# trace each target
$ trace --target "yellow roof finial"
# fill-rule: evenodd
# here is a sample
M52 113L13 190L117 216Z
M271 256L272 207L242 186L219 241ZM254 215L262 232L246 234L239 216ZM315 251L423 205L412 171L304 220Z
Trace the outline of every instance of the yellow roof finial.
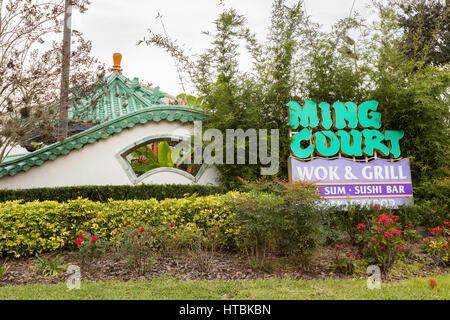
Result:
M114 53L113 56L113 60L114 64L112 69L114 73L115 72L121 72L122 70L121 66L120 65L122 57L123 56L119 53Z

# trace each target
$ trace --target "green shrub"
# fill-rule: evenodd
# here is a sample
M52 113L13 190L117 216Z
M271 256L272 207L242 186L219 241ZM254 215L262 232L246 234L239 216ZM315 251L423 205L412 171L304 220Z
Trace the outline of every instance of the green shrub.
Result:
M437 225L442 225L444 221L449 220L450 215L449 212L449 208L442 204L437 202L435 198L430 200L423 200L415 202L414 206L401 206L397 212L400 217L400 221L404 224L412 223L418 226L421 226L429 228L433 227Z
M348 236L342 220L344 213L345 209L340 206L327 206L322 209L321 233L323 236L322 243L331 244L342 240Z
M450 177L425 181L420 184L414 185L414 206L408 207L405 206L400 208L398 212L400 219L404 224L409 223L430 228L441 225L450 219Z
M421 202L424 200L432 200L442 206L449 208L450 206L450 177L445 177L440 179L428 180L424 181L419 184L415 184L413 187L414 195L415 202Z
M63 202L76 199L80 197L94 201L106 202L110 199L119 200L146 200L154 198L158 200L163 200L167 198L181 198L195 194L202 196L225 193L225 190L219 187L212 186L194 185L166 184L167 185L147 184L142 184L135 186L128 185L114 186L80 186L45 188L20 189L14 190L0 189L0 202L16 200L33 201L37 200L42 201L54 201Z
M306 184L294 184L290 186L281 188L275 191L275 195L283 200L281 206L277 206L274 214L275 218L276 242L278 249L281 254L289 255L294 254L300 258L299 262L304 266L308 264L314 250L318 245L322 237L322 230L321 226L322 218L322 202L319 196L318 190L315 186Z
M125 226L140 227L143 223L152 226L168 226L172 223L185 229L199 230L198 229L208 230L214 227L218 230L218 244L222 246L229 246L235 243L234 237L239 233L239 228L233 219L234 214L231 205L231 200L241 195L237 192L231 192L224 195L213 195L202 197L193 196L182 199L167 199L160 201L155 199L145 200L110 200L106 202L95 202L85 199L78 199L60 203L55 201L32 202L8 201L0 204L0 255L17 257L61 249L76 249L75 241L80 232L95 235L99 238L106 241L121 232Z
M269 250L277 251L279 254L295 256L303 268L308 264L313 251L317 246L321 238L321 230L322 212L317 189L312 186L294 184L289 186L273 186L272 193L260 192L261 189L252 191L245 197L240 197L235 200L236 221L242 228L237 238L237 246L248 254L251 264L259 268L265 268L265 258Z
M244 197L235 198L234 209L238 214L235 217L236 221L242 228L236 238L236 244L238 248L247 254L249 265L253 268L262 270L265 266L266 258L269 250L275 243L276 230L274 228L276 207L281 205L282 201L277 197L271 194L253 191L249 193Z

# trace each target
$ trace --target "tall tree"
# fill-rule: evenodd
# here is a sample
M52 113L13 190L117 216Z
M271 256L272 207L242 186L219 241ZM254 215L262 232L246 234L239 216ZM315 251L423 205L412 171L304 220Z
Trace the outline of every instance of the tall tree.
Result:
M61 82L60 95L59 125L59 130L58 134L60 139L66 138L68 133L68 116L69 94L70 66L71 41L72 29L72 0L65 0L64 24L63 35L62 60Z
M287 123L287 108L285 104L294 97L298 88L296 81L296 60L306 33L310 31L306 26L306 19L301 7L301 1L297 1L292 5L288 5L286 0L275 0L273 4L271 24L267 42L261 43L246 25L245 17L239 14L232 8L228 9L224 7L222 12L214 22L215 30L211 32L202 32L211 37L211 46L196 58L190 57L180 46L165 35L156 34L150 31L150 37L142 39L148 45L154 45L164 49L177 60L184 70L205 106L210 112L210 116L204 128L212 127L221 130L224 134L226 129L247 129L251 128L280 129L281 151L280 169L278 176L287 177L286 158L289 153L289 141ZM240 183L239 176L245 179L253 179L259 175L259 165L229 165L218 166L223 174L225 184L229 187L233 187ZM237 58L242 51L247 51L253 59L253 69L249 72L243 71Z
M58 106L60 89L62 49L61 42L49 41L62 33L63 24L62 17L65 11L64 0L0 0L0 161L8 154L13 146L18 145L26 146L38 136L40 141L51 143L56 141L59 113ZM71 85L69 107L75 107L84 99L88 99L95 88L99 78L103 76L103 66L99 65L96 60L89 55L91 48L91 43L83 39L82 34L73 29L75 48L71 54L72 66L72 73L69 81ZM73 5L83 11L87 9L88 0L73 1Z
M439 0L406 0L401 1L396 1L391 4L396 9L397 21L398 25L402 29L404 36L400 44L400 48L409 59L422 60L427 64L432 63L436 65L443 65L450 62L450 4L448 0L444 3Z

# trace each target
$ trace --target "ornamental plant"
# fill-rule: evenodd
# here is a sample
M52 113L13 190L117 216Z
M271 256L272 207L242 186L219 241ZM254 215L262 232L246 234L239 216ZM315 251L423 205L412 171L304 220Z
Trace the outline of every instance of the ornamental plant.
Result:
M147 225L143 225L137 228L127 227L122 234L118 235L114 240L116 252L120 257L125 257L126 263L125 265L129 268L136 271L139 275L143 275L148 271L150 266L155 263L155 257L157 249L157 241L155 237L153 229Z
M39 263L35 265L35 268L40 269L43 275L50 276L55 276L60 272L64 272L68 269L68 265L60 265L59 257L55 257L53 260L49 258L42 258L37 254L36 253L36 257Z
M299 183L267 182L262 181L258 183L249 183L247 188L251 190L248 194L243 195L235 200L233 211L237 213L235 217L236 224L241 227L236 240L237 247L247 254L250 266L257 269L266 269L267 265L265 260L269 252L273 252L280 255L294 258L299 267L305 268L309 263L313 253L322 238L321 227L323 211L317 187L312 184ZM265 191L270 189L270 193Z
M109 243L105 240L101 239L96 235L92 235L88 233L84 234L80 233L75 241L75 245L79 248L78 254L81 260L82 266L90 269L93 261L103 255L106 251L109 245Z
M201 230L196 234L192 235L188 251L188 255L195 264L198 269L203 272L208 272L213 268L214 264L215 253L218 249L218 225L217 225L208 230Z
M441 227L430 228L429 230L430 236L424 239L422 246L423 250L431 256L432 256L436 263L436 264L441 263L446 265L450 264L449 246L450 240L450 222L445 221L443 226Z
M4 261L2 264L0 261L0 278L4 276L7 272L9 268L9 264L8 266L7 261Z
M378 265L385 274L392 266L397 257L404 255L409 252L409 242L417 238L416 234L417 230L413 229L409 224L406 229L398 222L399 216L397 215L383 213L372 217L372 221L367 224L360 223L356 228L358 232L356 238L357 243L361 248L364 255L369 263Z
M356 265L361 257L363 255L359 254L355 255L350 251L343 250L340 245L337 244L335 245L336 251L334 255L334 264L333 269L345 274L353 274L355 270Z
M166 256L172 256L176 255L182 251L187 243L189 230L196 229L195 225L189 224L189 226L173 222L167 223L162 223L154 227L153 230L155 238L156 243L155 244L158 249Z

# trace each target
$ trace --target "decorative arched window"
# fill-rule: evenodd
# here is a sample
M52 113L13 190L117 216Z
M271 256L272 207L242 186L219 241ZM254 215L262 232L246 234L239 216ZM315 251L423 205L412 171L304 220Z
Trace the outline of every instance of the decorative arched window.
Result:
M166 135L148 136L147 137L132 144L121 150L116 156L133 184L136 184L154 174L161 172L168 172L181 175L196 183L206 168L206 164L194 164L194 147L189 136Z

